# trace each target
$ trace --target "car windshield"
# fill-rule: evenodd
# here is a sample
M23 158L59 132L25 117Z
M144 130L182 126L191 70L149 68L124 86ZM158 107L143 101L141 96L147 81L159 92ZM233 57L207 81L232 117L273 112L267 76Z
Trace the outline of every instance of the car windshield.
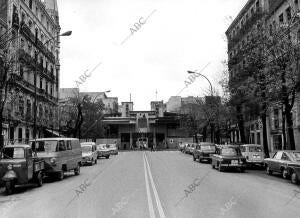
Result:
M224 148L221 150L221 154L225 156L233 156L237 155L237 150L234 148Z
M215 145L213 144L201 144L201 148L202 150L206 150L215 149Z
M92 146L87 145L83 145L85 146L82 146L82 152L86 153L91 152L92 152Z
M25 157L24 148L15 147L13 148L5 148L3 151L3 158L7 158L22 159Z
M300 161L300 152L293 152L292 154L295 160L296 159L298 161Z
M102 150L106 148L106 145L97 145L97 149L100 150Z
M262 152L262 148L259 146L250 146L249 148L249 152Z
M38 152L55 152L57 148L58 141L56 140L48 140L44 141L36 141L36 144L35 141L32 141L31 144L32 150Z

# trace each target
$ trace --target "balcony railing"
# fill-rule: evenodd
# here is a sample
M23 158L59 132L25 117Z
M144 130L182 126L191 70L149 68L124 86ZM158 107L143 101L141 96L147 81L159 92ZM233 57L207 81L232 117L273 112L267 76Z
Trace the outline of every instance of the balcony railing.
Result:
M257 21L261 19L264 15L264 14L261 9L260 9L256 11L252 16L241 28L238 33L234 37L229 39L228 42L228 50L232 49L250 30Z
M37 39L31 31L29 27L24 23L22 23L21 34L22 34L33 43L34 43L49 60L54 63L55 61L55 57L53 53L47 49L45 45L38 39Z

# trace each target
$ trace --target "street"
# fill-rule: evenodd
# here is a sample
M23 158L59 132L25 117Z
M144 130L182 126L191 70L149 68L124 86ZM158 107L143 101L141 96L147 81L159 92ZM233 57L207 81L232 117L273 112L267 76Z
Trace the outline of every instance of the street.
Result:
M16 193L6 197L4 189L0 189L0 211L1 217L137 217L299 217L300 190L298 186L293 185L278 176L268 176L263 170L248 170L244 173L234 172L220 172L212 169L210 164L192 161L192 156L184 154L178 151L161 151L157 152L141 151L134 152L119 152L119 155L106 159L98 160L98 165L82 167L80 176L75 176L69 172L63 181L56 181L46 178L43 187L37 188L31 186L17 187Z

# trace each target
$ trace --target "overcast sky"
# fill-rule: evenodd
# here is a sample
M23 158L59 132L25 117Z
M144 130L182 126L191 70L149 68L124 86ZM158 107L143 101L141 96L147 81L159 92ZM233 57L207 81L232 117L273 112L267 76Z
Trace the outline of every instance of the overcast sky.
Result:
M224 38L225 32L230 22L229 16L235 17L247 1L242 0L128 0L58 0L60 19L61 31L73 30L73 35L67 38L61 38L61 54L60 59L61 63L60 88L76 87L76 81L80 81L79 77L88 70L87 74L98 65L97 69L92 73L80 87L80 91L99 91L112 90L107 96L118 97L120 102L129 100L131 92L135 110L150 110L150 101L156 100L156 89L157 91L157 100L168 101L169 97L177 95L185 86L185 82L188 78L187 70L201 70L205 65L209 64L202 73L210 79L214 86L218 88L218 81L223 70L222 60L226 59L226 42ZM183 90L179 95L184 96L203 96L209 90L209 83L200 76L194 83ZM144 23L139 29L133 25L139 22Z

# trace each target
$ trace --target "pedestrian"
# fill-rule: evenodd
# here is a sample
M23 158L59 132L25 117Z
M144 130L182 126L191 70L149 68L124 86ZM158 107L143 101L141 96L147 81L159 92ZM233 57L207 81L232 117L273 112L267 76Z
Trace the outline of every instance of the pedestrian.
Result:
M154 144L152 144L150 145L151 151L152 153L153 151Z
M157 150L156 149L156 143L154 141L152 148L153 146L153 151Z

